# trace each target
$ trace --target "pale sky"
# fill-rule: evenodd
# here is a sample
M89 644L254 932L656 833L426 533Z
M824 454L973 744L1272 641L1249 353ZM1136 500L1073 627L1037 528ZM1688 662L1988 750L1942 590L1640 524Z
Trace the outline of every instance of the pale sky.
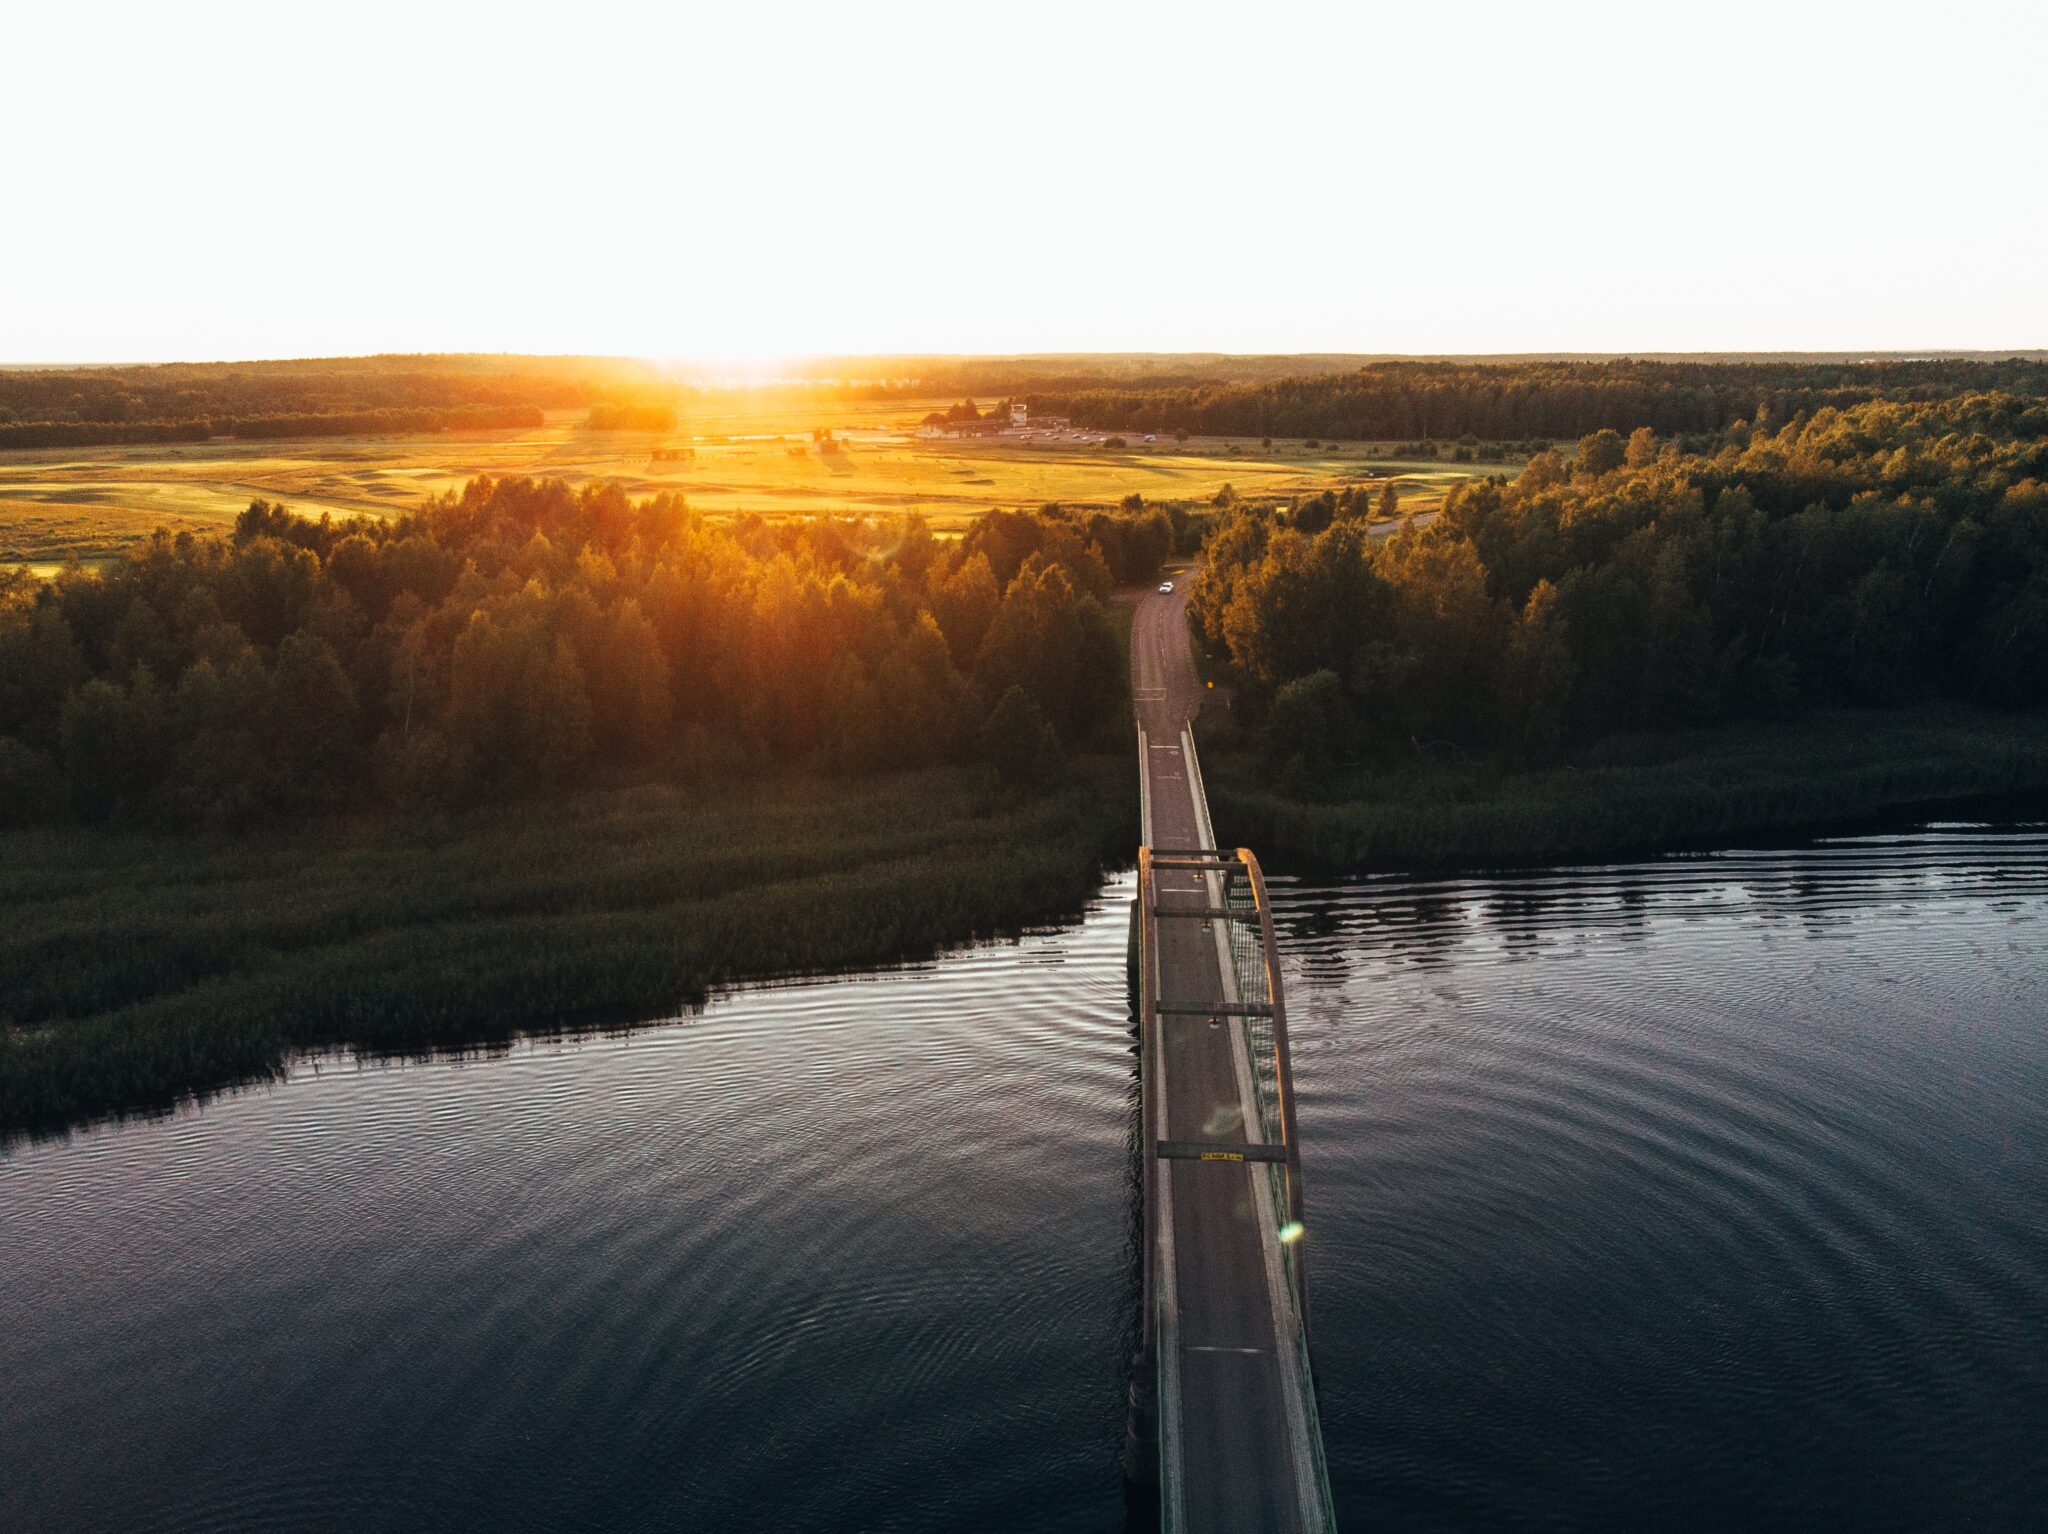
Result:
M2020 4L1253 4L696 5L193 4L13 7L0 60L0 361L203 359L461 350L748 358L821 353L1133 350L1444 352L2001 348L2048 347L2048 4Z

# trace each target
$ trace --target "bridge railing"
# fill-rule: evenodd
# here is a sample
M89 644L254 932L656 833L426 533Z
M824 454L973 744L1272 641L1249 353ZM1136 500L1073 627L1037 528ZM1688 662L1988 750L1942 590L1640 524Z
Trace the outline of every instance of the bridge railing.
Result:
M1293 1293L1296 1323L1291 1340L1292 1362L1307 1417L1316 1486L1326 1529L1335 1525L1308 1345L1308 1304L1303 1190L1286 1013L1274 925L1262 872L1254 853L1240 847L1234 864L1225 864L1224 906L1235 914L1224 922L1233 978L1239 1001L1251 1008L1242 1021L1262 1139L1285 1146L1285 1160L1265 1163L1260 1169L1268 1181L1283 1272Z
M1209 881L1215 904L1209 918L1218 933L1219 958L1231 997L1231 1023L1241 1026L1256 1123L1246 1123L1246 1139L1276 1148L1280 1154L1256 1157L1252 1171L1266 1181L1268 1198L1257 1201L1269 1214L1293 1321L1284 1338L1299 1393L1321 1527L1335 1528L1309 1352L1304 1204L1285 1004L1274 925L1261 868L1250 850L1141 848L1139 857L1140 1002L1147 1103L1145 1185L1148 1210L1158 1211L1160 1169L1156 1149L1166 1132L1156 1088L1159 992L1156 865L1200 871ZM1166 1261L1167 1230L1154 1226L1146 1250L1145 1299L1159 1374L1155 1385L1167 1439L1174 1428L1164 1417L1177 1399L1173 1304L1156 1305L1157 1264ZM1170 1455L1163 1456L1163 1521L1170 1530L1179 1524Z

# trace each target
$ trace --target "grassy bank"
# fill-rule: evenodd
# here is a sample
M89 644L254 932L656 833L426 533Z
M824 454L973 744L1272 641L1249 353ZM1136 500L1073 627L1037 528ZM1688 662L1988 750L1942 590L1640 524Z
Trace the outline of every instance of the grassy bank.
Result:
M1278 863L1332 870L1382 864L1473 864L1662 850L1851 820L1901 808L1975 796L2048 789L2048 716L1991 713L1957 705L1904 710L1830 712L1791 722L1614 738L1562 765L1539 771L1507 772L1476 762L1441 761L1333 782L1326 802L1301 802L1272 792L1261 764L1217 727L1204 731L1204 766L1217 832L1225 844L1247 844Z
M1070 787L1022 804L1000 795L982 769L950 769L848 780L784 779L710 794L662 784L432 818L339 823L248 839L58 829L0 835L0 1138L111 1112L162 1107L236 1082L278 1073L293 1049L335 1045L405 1053L606 1014L622 1019L675 1009L722 981L899 960L1071 913L1091 894L1101 869L1136 845L1136 800L1125 758L1080 759Z

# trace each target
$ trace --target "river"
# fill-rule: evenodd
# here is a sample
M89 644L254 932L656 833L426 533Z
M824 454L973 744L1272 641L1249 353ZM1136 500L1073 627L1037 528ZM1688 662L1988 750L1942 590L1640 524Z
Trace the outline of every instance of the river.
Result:
M1124 971L1128 876L1069 927L877 974L742 990L687 1018L461 1059L369 1064L335 1056L172 1118L103 1126L0 1153L0 1526L9 1530L1084 1529L1121 1527L1122 1368L1135 1319L1134 1082ZM1301 1093L1317 1381L1340 1520L1353 1528L2042 1528L2048 1507L2048 827L1946 824L1801 846L1506 874L1275 882Z

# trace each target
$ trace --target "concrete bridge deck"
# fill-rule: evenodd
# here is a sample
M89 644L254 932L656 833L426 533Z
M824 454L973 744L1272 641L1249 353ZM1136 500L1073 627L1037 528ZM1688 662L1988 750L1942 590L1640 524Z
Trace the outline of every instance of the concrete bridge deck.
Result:
M1149 1364L1156 1369L1156 1456L1163 1527L1192 1530L1304 1530L1330 1527L1328 1494L1306 1352L1298 1155L1293 1148L1291 1081L1270 922L1255 859L1216 852L1189 723L1201 696L1185 630L1184 592L1143 597L1133 625L1132 672L1142 758L1144 833L1139 896L1141 1051L1145 1075L1146 1301Z

